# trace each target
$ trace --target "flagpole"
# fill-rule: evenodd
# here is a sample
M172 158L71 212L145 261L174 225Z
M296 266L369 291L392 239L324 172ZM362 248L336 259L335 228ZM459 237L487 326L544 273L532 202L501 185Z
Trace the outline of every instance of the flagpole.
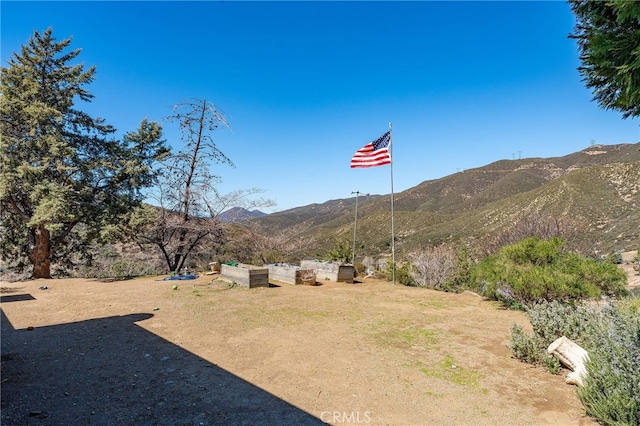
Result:
M389 131L390 141L389 148L391 160L390 164L391 178L391 221L392 253L392 275L393 285L397 284L396 283L396 274L395 251L395 241L394 218L394 201L393 178L393 158L392 151L393 147L392 138L392 124L393 123L389 122Z

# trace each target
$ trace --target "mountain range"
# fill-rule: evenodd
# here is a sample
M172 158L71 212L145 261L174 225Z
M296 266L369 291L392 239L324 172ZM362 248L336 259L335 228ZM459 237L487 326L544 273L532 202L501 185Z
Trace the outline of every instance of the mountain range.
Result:
M258 210L252 210L250 211L241 207L233 207L219 214L217 218L223 222L230 223L240 223L247 220L262 217L267 214Z
M393 219L396 250L409 251L425 245L433 245L443 242L453 243L471 239L480 240L493 237L528 217L546 217L572 226L574 237L590 247L595 254L636 249L640 248L640 143L625 143L613 145L593 145L585 149L562 157L501 160L482 167L470 169L437 179L424 181L414 187L395 194ZM353 241L356 197L303 206L262 216L256 219L265 228L274 232L299 224L306 224L305 237L314 242L310 248L319 255L337 246L338 240ZM391 198L389 194L360 197L358 201L357 239L365 254L378 254L389 251L391 243Z

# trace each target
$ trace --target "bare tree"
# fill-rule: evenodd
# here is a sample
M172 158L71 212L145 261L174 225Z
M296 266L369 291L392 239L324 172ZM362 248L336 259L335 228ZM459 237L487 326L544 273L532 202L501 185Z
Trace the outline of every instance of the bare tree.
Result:
M445 245L440 245L423 249L412 253L409 257L411 264L410 273L416 284L421 287L427 287L437 289L442 287L456 272L457 258L456 254L453 249Z
M141 225L140 232L136 234L138 242L145 245L152 245L160 250L170 271L175 271L183 268L188 257L197 253L199 248L206 242L208 247L222 242L224 237L224 224L217 219L218 215L227 208L233 206L241 206L247 208L263 207L272 205L272 201L261 199L256 200L251 197L264 191L258 189L240 190L224 195L219 193L217 186L221 181L221 177L211 171L214 165L236 166L217 146L212 136L212 132L221 127L229 128L228 122L215 105L205 100L193 100L177 104L168 120L179 124L182 134L183 147L164 162L155 197L160 208L147 208L139 213L137 220Z
M255 262L264 264L282 262L291 262L299 260L313 244L313 240L303 234L310 228L310 225L303 222L283 229L278 231L267 231L262 228L257 221L248 221L243 223L243 232L236 240L237 251L243 253L244 258L238 260Z

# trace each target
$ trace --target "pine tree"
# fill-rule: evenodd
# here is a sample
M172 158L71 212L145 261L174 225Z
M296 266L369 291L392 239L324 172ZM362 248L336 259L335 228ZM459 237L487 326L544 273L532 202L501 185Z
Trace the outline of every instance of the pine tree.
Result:
M640 2L632 0L601 1L583 0L569 0L568 2L576 18L575 32L570 37L576 39L580 53L581 65L578 69L587 87L593 90L594 98L602 108L616 110L622 112L624 118L640 116Z
M19 53L14 52L0 78L0 256L18 268L32 266L32 277L37 278L51 278L51 264L69 260L70 253L82 250L86 241L99 237L102 231L137 204L142 198L141 190L153 184L155 176L154 161L166 153L161 127L156 123L143 120L138 130L126 134L121 141L113 137L116 130L100 118L94 118L75 108L75 101L90 102L93 96L84 88L94 80L95 66L85 69L83 64L71 64L80 55L80 49L69 50L70 38L57 42L50 28L41 33L36 31Z

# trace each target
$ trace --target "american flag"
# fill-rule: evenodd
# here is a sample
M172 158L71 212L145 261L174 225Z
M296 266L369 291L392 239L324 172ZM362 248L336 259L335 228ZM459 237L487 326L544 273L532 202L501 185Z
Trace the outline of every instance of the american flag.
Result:
M381 166L392 163L389 149L391 142L391 131L388 131L379 138L360 149L355 153L351 160L351 168L361 168Z

